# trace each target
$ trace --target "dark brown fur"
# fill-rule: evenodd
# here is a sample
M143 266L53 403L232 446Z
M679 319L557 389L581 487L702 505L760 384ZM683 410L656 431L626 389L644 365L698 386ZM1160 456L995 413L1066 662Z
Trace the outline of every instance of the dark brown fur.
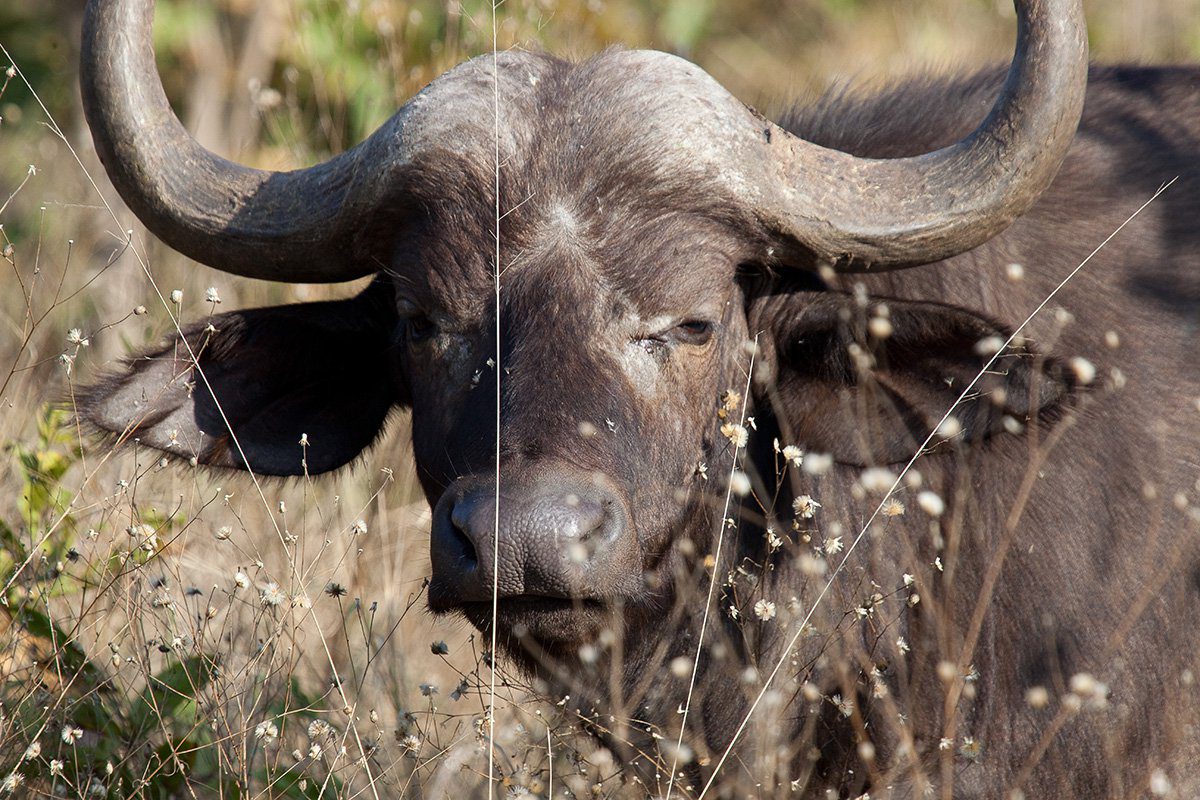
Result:
M510 602L499 618L505 650L555 692L570 692L584 712L599 709L598 728L624 757L644 766L651 727L675 738L688 683L665 668L672 658L694 656L708 583L702 556L715 551L733 450L719 431L719 394L743 388L749 361L743 343L758 336L757 374L748 411L758 422L745 462L770 518L749 501L725 536L717 578L747 568L716 593L686 738L705 766L688 768L684 782L695 790L722 753L799 619L782 611L792 596L807 610L825 581L801 570L798 557L837 535L850 544L875 505L854 486L866 465L903 463L981 365L978 339L1009 334L1077 264L1165 181L1180 179L1071 281L982 387L1005 390L1004 403L973 399L958 413L967 431L916 462L926 485L946 499L947 513L936 523L917 509L915 488L901 490L907 510L863 538L775 683L780 702L757 711L738 751L748 766L725 765L733 791L775 746L787 746L779 771L758 780L875 797L905 796L952 783L954 797L992 798L1020 785L1030 797L1133 797L1146 795L1151 768L1162 768L1182 794L1200 792L1197 701L1185 670L1197 670L1200 555L1197 517L1172 498L1200 504L1200 334L1200 69L1095 69L1081 130L1060 175L1031 212L988 244L950 260L901 272L819 279L802 265L778 263L763 234L662 143L640 135L638 104L656 100L624 85L602 55L577 67L547 58L502 173L500 371L485 365L495 350L492 273L494 208L490 150L430 156L394 176L405 204L364 223L364 245L387 269L366 296L323 308L320 322L288 329L289 346L309 353L309 366L335 365L371 399L364 415L354 392L318 384L300 393L281 371L258 372L275 339L254 330L279 330L305 308L240 312L222 318L200 365L230 378L220 398L242 410L233 423L253 468L285 475L299 471L298 433L325 425L313 448L325 469L347 462L371 439L391 404L411 405L419 476L431 505L456 478L494 469L495 379L501 376L501 472L515 482L559 465L602 472L618 483L636 528L646 579L609 604ZM836 94L789 115L784 126L806 139L864 156L907 156L951 143L977 126L996 96L999 72L964 79L915 81L874 96ZM173 375L138 361L124 375L91 391L85 413L99 428L118 432L140 422L143 441L164 447L164 421L225 441L208 396L164 387ZM1087 710L1050 727L1072 674L1092 672L1112 690L1107 710ZM776 492L775 438L836 456L834 469L819 479L790 469ZM939 661L973 665L979 676L949 714ZM691 343L658 317L673 323L702 318L715 323L711 340ZM577 650L608 626L616 636L597 664L581 663ZM814 520L790 529L792 499L804 493L824 504ZM888 306L897 333L880 343L864 332L880 303ZM759 595L775 600L781 615L768 624L745 618ZM195 451L200 462L237 467L241 458L219 448ZM1051 689L1050 709L1031 708L1023 698L1032 685ZM768 523L789 541L774 555L763 544ZM1096 365L1096 382L1082 386L1072 358ZM846 353L852 341L875 362L864 371ZM852 717L842 717L830 697L858 698ZM956 755L967 735L982 746L976 759ZM974 649L963 650L978 605L981 625ZM854 611L878 592L880 606L861 619ZM354 419L355 435L338 439L338 421ZM802 683L818 687L824 700L803 700ZM869 765L855 751L865 739L875 748ZM1024 265L1024 281L1006 278L1009 263ZM487 627L487 613L464 607L474 624ZM622 664L615 698L606 671ZM353 323L330 339L329 319ZM1023 433L1005 432L1005 414L1023 425ZM1049 749L1039 757L1036 742L1049 729ZM437 332L418 343L427 317Z

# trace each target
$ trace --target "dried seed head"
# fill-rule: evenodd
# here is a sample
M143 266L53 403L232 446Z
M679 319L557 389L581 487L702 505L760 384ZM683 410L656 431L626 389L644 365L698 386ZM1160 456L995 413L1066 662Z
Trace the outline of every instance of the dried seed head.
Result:
M866 285L860 281L856 281L852 287L853 294L856 304L864 308L869 304L869 295Z
M1082 385L1089 385L1095 380L1096 374L1096 367L1089 361L1081 357L1075 357L1070 360L1069 365L1077 380Z
M1030 687L1026 692L1025 697L1027 703L1031 708L1038 709L1043 709L1049 704L1050 698L1049 692L1045 687L1039 686Z
M977 354L984 357L989 357L999 352L1004 347L1004 339L996 335L983 338L977 342L974 349Z
M958 436L962 431L962 426L960 421L954 416L947 416L938 426L936 433L939 437L946 439Z
M873 467L863 471L860 476L860 483L865 490L876 494L886 493L896 481L896 476L892 471L881 467Z
M794 445L788 445L782 448L783 457L795 467L801 467L803 462L804 455L802 450L798 447Z
M774 529L768 528L764 535L766 541L770 552L774 552L783 546L783 539L778 536Z
M265 744L272 744L278 737L278 728L273 721L268 720L260 723L255 727L254 736Z
M282 604L287 597L276 583L272 582L265 586L260 594L260 602L265 607L276 607Z
M827 563L825 560L805 551L797 557L796 562L798 568L802 574L808 577L818 577L824 574L827 568Z
M765 599L761 599L754 605L754 614L762 621L769 621L775 617L777 612L775 603Z
M917 501L918 506L924 512L930 516L935 517L939 517L945 512L945 504L941 497L933 491L927 490L923 490L918 494Z
M797 517L805 519L812 519L822 505L809 495L805 494L796 498L793 502L793 512Z
M810 475L819 476L823 475L831 469L833 464L833 459L832 455L823 453L807 453L803 459L803 470Z
M720 432L724 436L737 448L744 448L748 441L748 432L742 425L728 422L721 425Z
M1172 791L1172 785L1166 773L1161 769L1156 769L1151 772L1149 787L1151 794L1157 797L1165 797L1170 795Z
M1072 676L1069 683L1070 690L1082 698L1090 698L1096 695L1103 685L1098 681L1090 673L1082 672Z

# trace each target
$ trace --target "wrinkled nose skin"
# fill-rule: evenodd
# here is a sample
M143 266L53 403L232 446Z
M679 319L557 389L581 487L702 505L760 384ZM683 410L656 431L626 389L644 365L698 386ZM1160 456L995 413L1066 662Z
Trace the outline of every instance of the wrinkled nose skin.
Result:
M602 600L633 593L641 576L641 557L622 494L602 476L567 475L511 484L502 477L498 515L494 480L475 478L460 479L445 492L435 508L431 538L432 578L428 594L433 611L448 611L467 603L491 602L494 584L499 598L532 598ZM499 539L498 559L493 544Z

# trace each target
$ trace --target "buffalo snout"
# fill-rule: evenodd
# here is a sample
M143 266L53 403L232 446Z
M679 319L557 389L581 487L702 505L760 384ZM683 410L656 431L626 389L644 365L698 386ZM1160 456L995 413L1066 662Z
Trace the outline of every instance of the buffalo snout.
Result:
M641 558L624 494L609 480L600 474L581 474L572 470L540 471L536 479L510 481L502 475L499 494L493 478L472 477L460 479L443 494L435 509L431 537L432 580L430 586L430 604L437 612L492 599L493 589L500 600L518 598L606 600L633 592L641 575Z

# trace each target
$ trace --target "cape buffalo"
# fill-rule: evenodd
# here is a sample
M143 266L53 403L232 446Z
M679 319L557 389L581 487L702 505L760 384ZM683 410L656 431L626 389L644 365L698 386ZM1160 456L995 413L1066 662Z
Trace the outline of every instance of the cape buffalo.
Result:
M416 464L432 514L430 608L464 615L557 696L564 692L655 792L802 793L806 796L1080 797L1196 796L1200 791L1200 705L1195 685L1200 623L1200 68L1089 68L1079 0L1017 0L1018 40L1012 68L957 79L913 80L872 95L838 92L773 123L739 102L697 66L661 52L609 50L577 64L525 51L478 57L440 76L362 144L316 167L277 174L228 163L197 145L172 114L154 68L151 0L91 0L84 29L83 100L98 152L116 188L149 229L185 256L234 274L300 283L377 276L356 298L225 313L136 358L85 394L80 411L96 428L202 464L283 476L336 470L373 443L392 408L411 408ZM1075 274L1071 272L1165 182L1178 179Z

